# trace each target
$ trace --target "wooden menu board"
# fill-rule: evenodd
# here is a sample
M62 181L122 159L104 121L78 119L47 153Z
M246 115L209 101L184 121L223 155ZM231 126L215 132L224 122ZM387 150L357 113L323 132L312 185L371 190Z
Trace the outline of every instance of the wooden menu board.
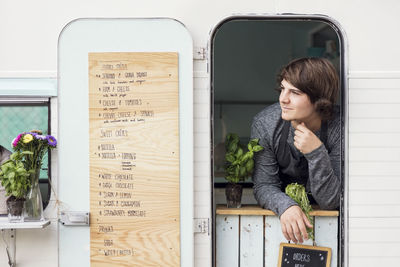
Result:
M305 245L281 243L280 245L278 263L278 267L330 267L331 259L331 248Z
M180 260L179 134L178 53L148 53L133 52L125 53L107 52L109 53L89 53L89 120L90 182L90 232L91 266L180 266Z

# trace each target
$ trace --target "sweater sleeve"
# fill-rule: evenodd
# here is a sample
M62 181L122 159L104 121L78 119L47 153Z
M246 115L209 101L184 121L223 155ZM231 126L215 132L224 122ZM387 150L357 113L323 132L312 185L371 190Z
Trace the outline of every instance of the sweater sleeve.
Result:
M0 149L0 165L2 164L9 159L9 158L12 153L8 150L5 148L1 146Z
M264 149L254 155L255 164L254 171L252 176L254 184L254 195L259 205L266 209L270 209L280 217L284 211L291 206L298 204L284 193L281 190L281 182L279 176L279 166L272 148L269 144L271 140L261 123L254 121L251 130L251 138L259 138L259 143Z
M340 156L341 158L340 136L335 141L329 154L324 144L313 151L304 155L308 161L310 185L311 193L316 201L322 209L335 209L339 207L340 203L341 186L340 185Z

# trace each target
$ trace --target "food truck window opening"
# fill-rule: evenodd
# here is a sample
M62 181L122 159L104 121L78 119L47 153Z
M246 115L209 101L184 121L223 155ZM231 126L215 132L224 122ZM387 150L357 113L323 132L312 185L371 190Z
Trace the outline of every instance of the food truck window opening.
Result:
M336 103L340 108L340 112L342 128L341 133L341 164L340 168L342 197L340 207L338 244L339 248L339 266L347 266L347 152L347 131L347 77L346 48L344 35L337 23L325 16L313 15L277 15L273 16L233 16L222 21L213 30L210 40L210 64L211 112L211 127L212 155L211 168L213 188L213 205L215 209L217 199L222 199L216 196L217 189L226 187L227 182L224 178L225 147L224 142L226 134L233 132L238 134L242 143L247 144L250 138L250 130L253 117L266 106L278 102L278 95L275 91L276 85L276 77L281 68L293 59L303 57L323 57L331 61L338 72L340 79L339 97ZM241 184L250 191L253 185L250 178ZM215 249L215 231L213 237ZM215 210L213 221L215 227Z
M36 129L44 131L42 133L50 134L51 131L50 126L50 102L48 98L43 98L37 99L29 98L25 99L21 98L9 99L5 98L0 100L0 123L1 127L0 136L0 145L1 145L13 153L11 142L17 135L25 131L36 130ZM39 182L40 190L42 195L43 207L44 208L48 205L51 194L51 186L49 182L51 178L51 157L50 153L47 153L43 160L43 161L40 173Z

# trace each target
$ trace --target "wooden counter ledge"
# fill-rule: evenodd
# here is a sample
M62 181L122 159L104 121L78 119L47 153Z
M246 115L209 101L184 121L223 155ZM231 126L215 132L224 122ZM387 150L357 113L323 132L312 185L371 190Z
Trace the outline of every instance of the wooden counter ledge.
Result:
M217 205L216 212L217 215L249 215L268 216L272 216L276 215L273 211L264 209L256 205L244 205L243 204L241 208L227 208L226 205ZM322 210L316 209L309 214L312 216L318 216L335 217L339 216L339 211L335 210Z

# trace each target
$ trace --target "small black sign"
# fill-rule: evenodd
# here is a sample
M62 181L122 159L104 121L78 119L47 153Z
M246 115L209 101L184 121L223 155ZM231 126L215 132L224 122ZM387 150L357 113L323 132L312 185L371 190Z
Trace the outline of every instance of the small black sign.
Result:
M314 246L301 245L282 243L280 245L278 267L330 267L331 257L331 248Z

